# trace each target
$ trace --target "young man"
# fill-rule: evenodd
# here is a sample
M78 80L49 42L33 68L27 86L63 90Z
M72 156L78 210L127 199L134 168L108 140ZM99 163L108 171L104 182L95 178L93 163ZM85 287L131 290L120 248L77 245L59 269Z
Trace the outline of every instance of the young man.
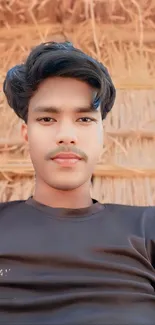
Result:
M57 325L116 324L127 325L155 325L155 207L135 207L112 204L101 204L90 197L90 188L93 171L102 151L103 143L103 120L112 107L115 99L115 89L106 68L101 64L74 47L69 43L50 43L40 45L33 50L24 64L15 67L9 71L4 82L4 92L10 105L18 116L23 119L22 132L24 139L28 142L31 159L35 170L36 178L35 190L33 196L24 201L14 201L0 204L0 324L40 325L50 324Z

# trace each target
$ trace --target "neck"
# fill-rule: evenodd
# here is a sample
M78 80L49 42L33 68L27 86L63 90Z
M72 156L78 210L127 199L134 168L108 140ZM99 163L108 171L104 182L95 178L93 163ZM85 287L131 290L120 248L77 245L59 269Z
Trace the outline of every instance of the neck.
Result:
M66 191L58 190L49 186L48 184L42 183L36 179L35 191L34 192L33 198L37 201L45 205L57 208L66 208L75 209L84 208L88 207L92 205L92 199L90 195L90 181L77 188L73 190Z

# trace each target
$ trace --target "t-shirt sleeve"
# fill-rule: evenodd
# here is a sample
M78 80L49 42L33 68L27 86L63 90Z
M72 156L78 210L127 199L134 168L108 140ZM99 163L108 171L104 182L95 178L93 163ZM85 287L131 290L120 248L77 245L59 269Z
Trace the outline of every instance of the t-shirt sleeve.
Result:
M154 268L155 270L155 207L147 207L144 212L144 220L145 238L145 243L147 251L148 256L152 265Z

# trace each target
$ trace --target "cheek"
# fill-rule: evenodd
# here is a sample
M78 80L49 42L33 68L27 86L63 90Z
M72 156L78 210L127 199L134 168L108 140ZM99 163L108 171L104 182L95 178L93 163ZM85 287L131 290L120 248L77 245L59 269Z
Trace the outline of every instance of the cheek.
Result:
M34 159L32 160L36 160L37 157L44 158L41 156L44 156L46 152L50 142L50 137L44 133L43 133L41 129L39 129L34 125L30 130L29 128L28 135L29 149L31 157Z
M87 136L87 141L85 142L86 146L86 149L88 154L90 158L91 163L93 163L93 164L97 162L102 152L103 146L103 127L98 125L96 129L93 129L91 133Z

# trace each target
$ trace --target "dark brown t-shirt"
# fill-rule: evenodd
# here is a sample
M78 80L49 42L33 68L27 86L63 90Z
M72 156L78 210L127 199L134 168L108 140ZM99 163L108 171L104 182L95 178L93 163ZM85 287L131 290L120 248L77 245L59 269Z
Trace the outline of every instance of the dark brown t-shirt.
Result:
M101 325L155 325L155 207L135 207L112 204L101 204L95 201L91 207L82 209L66 209L46 207L30 198L26 201L15 201L0 204L0 324L31 325L84 325L88 324Z

